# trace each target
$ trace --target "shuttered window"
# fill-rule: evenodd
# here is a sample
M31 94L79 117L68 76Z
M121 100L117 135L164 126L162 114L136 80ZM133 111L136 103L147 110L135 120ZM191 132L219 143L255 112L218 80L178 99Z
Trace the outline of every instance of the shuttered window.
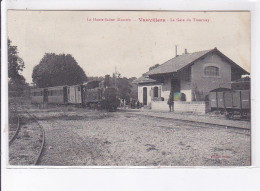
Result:
M49 96L58 96L63 95L63 90L49 90Z
M154 97L159 97L158 91L158 87L154 87Z

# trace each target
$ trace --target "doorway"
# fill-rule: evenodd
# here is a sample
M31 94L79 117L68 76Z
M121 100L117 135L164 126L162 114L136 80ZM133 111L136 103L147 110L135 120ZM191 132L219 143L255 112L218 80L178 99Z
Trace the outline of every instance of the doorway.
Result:
M49 90L45 89L43 91L43 101L44 103L48 103L48 91Z
M143 89L143 105L147 105L147 89L145 86Z
M180 92L180 80L176 79L172 79L171 82L171 91L173 94L174 96L174 93Z

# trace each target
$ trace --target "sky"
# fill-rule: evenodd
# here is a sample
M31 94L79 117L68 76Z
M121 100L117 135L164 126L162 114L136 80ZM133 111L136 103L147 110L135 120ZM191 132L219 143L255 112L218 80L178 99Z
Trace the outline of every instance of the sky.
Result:
M115 69L125 77L139 77L155 64L161 64L175 56L175 45L177 45L178 54L182 54L186 48L189 53L198 51L212 49L216 47L232 60L249 72L250 72L250 12L182 12L160 11L23 11L9 10L7 27L8 31L8 36L14 46L18 47L19 55L24 61L26 67L22 73L28 83L32 82L32 75L33 67L39 63L45 53L54 53L59 54L63 53L72 55L85 72L87 76L103 76L107 74L112 75Z

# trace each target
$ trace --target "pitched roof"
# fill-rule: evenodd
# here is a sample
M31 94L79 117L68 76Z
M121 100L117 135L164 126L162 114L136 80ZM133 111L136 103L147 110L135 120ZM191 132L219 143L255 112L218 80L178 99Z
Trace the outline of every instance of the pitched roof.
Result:
M151 75L161 74L170 73L176 72L188 65L193 63L197 60L209 53L215 51L220 54L220 55L226 59L235 67L236 67L244 72L242 73L248 74L248 72L243 69L222 53L216 48L208 50L207 50L191 53L183 54L173 58L167 61L161 65L154 69L147 72L146 75L150 76Z
M143 76L133 81L133 83L139 83L137 84L146 83L154 83L157 81L146 76Z

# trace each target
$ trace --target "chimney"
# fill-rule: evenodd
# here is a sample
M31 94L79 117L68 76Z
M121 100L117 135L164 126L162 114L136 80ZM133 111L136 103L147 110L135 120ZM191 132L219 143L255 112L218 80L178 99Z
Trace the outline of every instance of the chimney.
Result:
M175 49L176 57L178 56L177 51L177 45L175 45Z
M184 54L188 54L187 50L186 48Z

